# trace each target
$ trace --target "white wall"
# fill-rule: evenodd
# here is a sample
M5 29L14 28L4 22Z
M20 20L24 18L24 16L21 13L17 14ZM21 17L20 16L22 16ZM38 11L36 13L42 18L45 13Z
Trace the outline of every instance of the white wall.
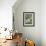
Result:
M17 8L14 7L13 11L14 9L14 15L15 19L14 17L15 21L15 29L19 31L17 32L22 32L23 33L25 38L28 37L26 38L31 39L35 41L36 46L41 46L41 32L40 27L41 29L40 25L40 21L41 11L41 1L39 0L24 0L20 3L21 4L17 6ZM35 12L35 27L23 27L23 13L24 11L29 12L27 11L31 12ZM19 0L17 1L20 2ZM16 6L15 4L14 6ZM16 2L16 4L17 4L17 3Z
M40 21L41 27L41 36L42 40L41 38L42 42L42 46L46 46L46 0L42 0L41 3L41 15L40 19L41 23Z
M0 27L6 27L10 29L12 28L12 7L16 1L17 0L0 0Z

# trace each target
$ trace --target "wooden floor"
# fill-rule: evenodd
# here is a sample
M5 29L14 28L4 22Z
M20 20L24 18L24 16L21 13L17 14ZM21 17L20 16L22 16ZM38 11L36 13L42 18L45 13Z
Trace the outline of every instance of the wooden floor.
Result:
M2 43L0 46L16 46L15 41L15 39L11 40L6 40L6 42Z

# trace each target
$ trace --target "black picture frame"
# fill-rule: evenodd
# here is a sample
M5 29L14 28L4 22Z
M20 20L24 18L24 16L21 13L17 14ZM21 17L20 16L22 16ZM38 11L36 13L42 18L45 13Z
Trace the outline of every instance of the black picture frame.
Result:
M23 26L26 27L34 27L35 25L35 12L23 12Z

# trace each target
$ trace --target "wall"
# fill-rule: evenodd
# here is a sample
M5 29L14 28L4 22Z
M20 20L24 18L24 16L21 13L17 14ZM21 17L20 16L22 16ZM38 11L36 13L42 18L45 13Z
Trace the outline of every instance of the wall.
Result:
M46 0L42 0L41 3L41 15L40 19L41 31L41 36L42 40L41 38L42 42L42 46L46 46Z
M39 0L23 0L18 6L17 4L19 3L16 3L16 5L13 5L16 7L13 7L14 16L15 22L14 21L15 26L15 30L19 31L17 32L22 32L23 33L23 37L29 39L34 40L36 45L37 46L41 46L41 31L40 27L41 29L40 25L40 21L41 11L41 1ZM31 12L35 12L35 27L23 27L23 12L25 11L29 12L27 11ZM17 1L20 2L19 0ZM16 6L17 5L17 8Z
M6 27L10 29L12 28L12 8L13 4L17 1L15 0L0 0L0 27Z

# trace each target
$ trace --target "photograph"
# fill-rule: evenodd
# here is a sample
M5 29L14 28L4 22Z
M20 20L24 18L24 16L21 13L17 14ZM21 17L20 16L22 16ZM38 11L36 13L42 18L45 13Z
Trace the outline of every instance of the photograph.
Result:
M0 46L46 46L46 0L0 0Z
M36 25L35 24L35 12L23 12L23 26L27 26L28 27Z

